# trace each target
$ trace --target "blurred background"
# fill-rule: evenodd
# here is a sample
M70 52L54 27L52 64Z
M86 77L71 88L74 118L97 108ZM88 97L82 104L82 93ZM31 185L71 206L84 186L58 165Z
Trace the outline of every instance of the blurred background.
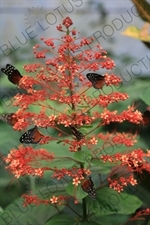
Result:
M39 61L34 58L32 48L35 44L40 43L40 37L50 38L55 37L61 37L62 34L56 30L56 26L60 24L67 15L73 20L75 28L80 32L80 36L95 38L95 43L100 44L108 52L108 56L112 58L116 63L116 67L111 72L121 77L123 80L122 86L117 90L128 93L130 97L127 101L110 105L109 109L121 111L126 108L130 104L135 104L142 113L150 107L150 79L149 26L148 21L142 18L134 5L134 1L122 1L118 0L114 1L91 0L73 0L27 1L28 0L16 1L1 1L0 14L0 36L0 68L4 67L8 63L14 65L24 76L25 72L22 68L23 65ZM19 181L24 183L19 186L16 182L10 185L13 178L4 168L3 157L1 157L1 183L0 206L5 207L17 197L23 193L27 187L23 184L30 182L27 177ZM8 81L7 76L0 72L0 114L7 113L14 111L11 98L19 91L17 87ZM11 126L0 121L0 154L5 155L13 148L18 146L19 142L20 132L14 132ZM150 149L150 143L149 139L150 129L150 125L141 129L139 140L143 149ZM117 126L120 131L129 131L130 125L126 123ZM106 132L113 130L116 124L103 128ZM2 198L7 193L8 198ZM15 191L11 191L13 187ZM103 70L99 72L104 73Z

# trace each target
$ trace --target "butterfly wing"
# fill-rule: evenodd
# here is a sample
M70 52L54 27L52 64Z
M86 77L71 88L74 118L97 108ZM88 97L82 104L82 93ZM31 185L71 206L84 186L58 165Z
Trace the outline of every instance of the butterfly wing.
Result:
M79 141L85 137L81 132L74 127L72 126L70 126L71 129L73 134L76 138L78 141Z
M93 199L97 198L96 197L96 192L93 181L92 180L90 176L89 178L83 181L82 180L81 186L84 192L85 190L86 194L87 192L89 196Z
M44 135L37 129L33 134L33 141L34 143L32 144L36 144L39 143L42 138L44 138Z
M143 124L146 125L150 124L150 111L146 110L142 115L143 119Z
M7 113L5 114L4 114L0 116L0 120L1 120L7 123L12 126L14 126L16 122L18 122L17 118L13 117L14 113Z
M33 142L33 137L32 136L36 128L34 126L34 128L27 130L20 138L20 142L22 143L29 144Z
M92 84L95 89L101 89L103 86L105 82L105 76L99 75L101 74L93 73L89 73L85 76L87 76L87 78Z
M7 63L6 68L3 68L0 70L8 76L8 80L12 83L18 85L21 78L23 77L20 73L15 67L10 64L8 64Z
M29 144L35 144L39 143L43 136L44 138L44 135L40 132L39 131L36 125L34 128L30 129L23 134L20 138L20 142L22 143Z

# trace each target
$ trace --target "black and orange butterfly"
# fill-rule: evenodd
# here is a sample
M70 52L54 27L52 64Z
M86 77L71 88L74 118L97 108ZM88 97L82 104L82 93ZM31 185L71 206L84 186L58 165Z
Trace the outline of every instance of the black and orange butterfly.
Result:
M10 64L8 64L7 63L6 68L1 68L1 71L8 76L8 80L12 83L16 85L19 85L19 83L22 77L23 77L20 73L15 67Z
M44 135L39 131L37 126L35 126L35 127L28 130L20 137L20 141L21 143L30 144L35 144L39 143L42 138L46 136Z
M0 120L1 120L7 123L12 126L14 126L17 121L18 123L18 120L15 116L14 118L14 113L5 113L7 114L0 115Z
M73 126L69 126L71 129L73 134L76 138L78 141L79 141L85 137L82 133Z
M88 177L88 179L83 180L81 183L82 190L87 193L88 193L89 196L93 199L97 198L96 197L96 192L93 181L92 181L91 177Z
M150 111L146 110L142 115L143 119L143 124L146 125L150 124Z
M102 89L102 87L103 87L105 83L105 78L104 80L105 76L95 73L89 73L87 74L86 75L88 79L92 84L95 89Z

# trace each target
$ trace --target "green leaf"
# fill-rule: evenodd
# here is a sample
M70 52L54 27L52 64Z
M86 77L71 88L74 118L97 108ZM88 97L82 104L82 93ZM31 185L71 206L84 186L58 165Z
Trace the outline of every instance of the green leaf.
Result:
M53 195L57 196L62 195L66 195L66 191L65 189L67 185L66 183L66 185L62 183L56 183L51 180L51 181L48 182L41 187L36 187L32 193L34 196L35 194L39 197L43 199L48 199L52 197Z
M75 185L72 184L72 180L67 187L66 190L68 194L72 196L76 196L76 198L80 200L81 199L87 196L88 194L81 189L81 185L78 185L76 188Z
M89 163L91 161L92 157L92 156L89 151L85 152L86 151L77 151L79 152L75 152L74 157L75 159L81 162L86 163L86 162Z
M28 207L23 207L22 203L23 203L22 199L20 198L18 199L6 207L4 211L1 213L0 222L1 225L11 224L18 225L27 225L34 224L39 225L44 224L47 220L51 218L59 212L51 205L47 205L41 204L37 206L33 205L29 205ZM60 208L59 210L61 210ZM59 206L58 207L59 209Z
M93 214L94 215L90 218L100 223L97 224L102 225L120 225L124 224L128 221L130 217L126 215L117 214L104 216L100 216L98 217ZM90 223L86 225L90 225L89 224L91 225L91 220Z
M63 215L57 215L55 216L46 223L45 225L72 225L70 224L74 225L77 223L72 219L74 218Z
M48 144L42 145L42 149L43 148L50 152L54 152L54 154L57 160L57 157L60 157L58 158L62 157L61 159L63 164L63 161L66 157L68 160L70 156L70 161L73 155L72 152L69 151L69 145L65 145L65 147L63 143L56 144L56 141L50 141ZM37 146L38 148L40 147L38 146Z
M114 165L113 163L109 163L109 162L104 163L102 160L98 159L92 159L91 161L94 165L98 166L98 171L99 169L100 174L108 174L111 170ZM116 167L116 164L115 165Z
M146 89L145 89L140 97L141 97L142 100L148 105L150 105L150 87Z
M142 205L142 201L137 197L133 195L129 195L128 193L120 193L120 194L109 188L105 187L96 191L96 201L91 201L90 204L90 211L93 213L95 213L95 216L109 215L114 214L119 214L128 215L133 213Z
M2 140L4 141L0 141L0 148L2 153L6 154L13 148L18 148L16 147L20 145L19 139L21 135L19 131L12 130L14 129L9 125L0 121L1 125L0 126L0 136L1 140ZM8 145L8 141L9 139L9 143Z
M93 221L82 221L78 224L81 225L100 225L102 223L98 223Z
M51 161L50 166L51 168L55 167L56 168L57 166L57 170L58 169L66 167L64 168L70 168L76 163L70 159L72 158L68 159L64 157L65 158L63 158L59 160L57 160Z

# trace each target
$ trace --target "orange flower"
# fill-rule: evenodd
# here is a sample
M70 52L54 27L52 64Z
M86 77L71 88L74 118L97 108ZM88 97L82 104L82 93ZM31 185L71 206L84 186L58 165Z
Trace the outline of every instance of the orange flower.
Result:
M50 198L51 203L53 204L57 203L58 197L52 196L54 197Z

